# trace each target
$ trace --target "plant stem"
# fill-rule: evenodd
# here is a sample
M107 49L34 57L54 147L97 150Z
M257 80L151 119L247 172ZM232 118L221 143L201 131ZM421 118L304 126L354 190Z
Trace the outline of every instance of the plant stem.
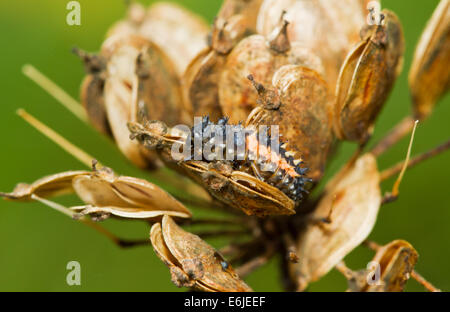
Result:
M385 152L399 141L406 135L411 132L414 126L415 121L410 115L402 120L380 141L376 144L374 148L372 148L371 152L376 158Z
M418 155L412 158L409 162L407 168L410 168L418 164L423 161L435 156L445 151L450 148L450 139L442 144L428 151ZM402 161L387 169L383 170L380 174L380 180L383 181L399 173L402 169L404 162Z

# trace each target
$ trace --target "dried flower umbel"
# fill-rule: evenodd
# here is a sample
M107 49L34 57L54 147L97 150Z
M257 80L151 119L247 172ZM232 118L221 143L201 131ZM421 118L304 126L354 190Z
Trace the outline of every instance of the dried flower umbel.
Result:
M367 10L368 1L358 0L332 1L286 0L225 0L210 33L200 18L177 6L162 3L151 6L148 10L137 4L130 5L128 17L111 28L99 54L90 54L77 50L85 63L88 74L82 85L81 99L85 113L65 97L57 97L82 119L89 119L97 130L114 138L120 150L135 164L143 168L154 169L163 164L199 184L203 191L187 180L166 176L175 186L194 191L191 196L175 198L152 183L136 178L119 176L94 161L91 171L70 171L49 176L30 184L19 184L13 192L0 195L9 200L36 200L94 227L120 246L127 247L142 243L122 240L93 222L112 217L143 220L151 225L150 240L157 255L169 268L172 281L178 286L203 291L252 291L242 279L274 256L279 255L285 289L301 291L336 267L347 279L349 291L402 291L408 278L413 277L431 291L438 290L413 270L419 254L407 241L396 240L384 246L366 241L384 204L397 199L401 181L407 168L450 148L450 140L428 152L410 159L412 140L417 123L414 119L427 117L448 88L449 67L449 0L441 0L420 41L410 73L410 79L414 116L408 116L369 151L364 150L373 131L376 119L402 67L404 41L400 20L390 11ZM241 131L253 130L243 141L245 147L243 159L194 158L195 151L182 160L171 153L174 144L191 148L193 138L216 125L222 133L229 124ZM326 184L322 192L309 195L321 181L334 149L341 139L358 143L357 153ZM383 171L378 168L376 158L412 131L406 160ZM92 158L23 111L18 111L21 116L88 166ZM366 269L354 272L342 260L361 243L374 249L376 254ZM278 126L281 138L279 151L264 146L257 136L260 125ZM228 214L229 218L197 220L181 201L191 206L219 210ZM46 198L67 192L75 192L85 205L66 208ZM179 226L187 223L196 224L222 225L228 228L207 232L188 233ZM219 250L213 248L202 239L218 235L230 237L230 243ZM25 73L56 96L54 90L35 69L26 66ZM173 126L182 122L192 126L192 117L203 117L200 126L183 131ZM391 192L383 194L379 183L398 174ZM366 25L366 15L375 15L375 24ZM249 159L251 153L257 154L259 158ZM261 170L269 165L273 171ZM213 149L215 157L221 151Z

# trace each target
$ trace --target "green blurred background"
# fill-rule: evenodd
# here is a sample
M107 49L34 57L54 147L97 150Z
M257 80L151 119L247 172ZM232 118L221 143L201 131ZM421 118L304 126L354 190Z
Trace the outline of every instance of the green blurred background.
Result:
M82 26L67 26L66 21L66 0L0 1L1 72L0 139L2 143L0 158L0 191L11 191L17 182L31 182L47 174L76 169L84 169L80 163L22 121L15 113L18 107L24 108L70 140L122 174L143 177L147 175L126 162L112 143L78 120L41 89L21 74L22 64L31 63L77 98L84 71L79 61L69 50L75 45L90 51L97 51L109 26L124 16L125 5L123 0L81 0ZM154 254L151 246L121 250L89 228L37 203L15 203L0 201L0 291L174 291L178 290L170 281L168 270ZM407 172L401 187L401 195L397 202L382 207L374 230L370 238L382 244L398 238L406 239L413 244L420 254L417 270L439 288L450 291L450 239L449 152L434 158ZM438 0L385 0L382 5L397 13L403 24L406 40L405 67L378 122L373 142L411 111L407 81L407 74L417 40L437 4ZM428 150L447 139L450 132L450 102L448 96L441 101L431 118L419 125L413 149L414 154ZM279 261L275 260L247 278L247 282L257 291L281 291L277 267ZM144 223L107 220L103 225L126 238L147 238L149 228ZM220 5L220 0L177 1L200 14L211 22ZM333 271L309 288L313 291L336 291L345 289L345 280L339 273ZM404 158L408 139L404 140L379 159L379 168L386 168ZM73 259L81 263L82 286L67 286L66 281L66 264ZM346 260L349 267L362 269L374 254L360 246ZM338 169L356 147L345 143L329 169L327 177ZM411 280L406 290L423 291L422 286ZM74 196L61 199L64 204L80 204ZM382 184L383 191L390 190L393 179ZM218 247L221 240L211 242Z

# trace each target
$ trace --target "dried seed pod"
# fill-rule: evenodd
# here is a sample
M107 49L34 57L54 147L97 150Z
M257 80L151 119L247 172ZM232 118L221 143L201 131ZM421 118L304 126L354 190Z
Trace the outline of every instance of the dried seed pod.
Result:
M185 231L176 224L167 214L163 218L161 223L157 223L153 225L150 233L150 238L155 251L160 258L170 269L172 277L172 281L179 287L192 287L199 291L218 292L246 292L252 290L237 275L233 269L220 254L198 236Z
M291 44L286 35L287 22L281 21L281 25L275 30L272 37L267 42L266 38L260 35L253 35L242 40L233 50L229 55L220 79L219 88L219 96L220 102L224 115L229 116L231 121L236 123L240 121L245 121L251 110L257 106L257 99L258 95L255 89L249 83L247 77L251 74L255 80L264 85L270 85L274 74L281 66L290 64L299 65L310 68L322 74L323 70L320 59L309 50L304 48L295 42Z
M124 35L122 36L131 35L135 35L139 34L139 29L146 18L146 9L141 3L133 2L128 5L127 13L125 19L121 20L117 22L112 26L111 26L106 35L106 38L117 35Z
M301 157L305 162L308 168L307 176L318 183L323 173L334 140L330 119L330 94L326 83L316 71L298 65L284 65L273 75L273 89L265 87L254 80L255 86L259 93L261 106L255 108L249 116L247 122L258 125L278 125L280 133L292 152L296 153L296 157Z
M436 103L450 88L450 0L441 0L425 29L416 48L413 61L409 75L409 82L416 118L422 119L427 117L432 111Z
M162 189L151 183L141 179L123 176L116 176L112 170L106 167L99 169L94 168L93 172L83 171L72 171L55 174L42 178L31 184L18 184L12 193L0 193L0 196L10 200L31 200L33 195L40 197L48 197L75 192L85 205L71 208L83 215L110 214L119 217L137 219L154 219L166 215L183 218L191 218L191 213L187 208Z
M219 104L217 83L225 62L225 57L219 55L214 51L212 51L208 48L201 52L197 56L188 67L183 78L183 98L186 105L190 110L191 117L200 116L203 114L209 115L212 120L218 120L222 115L221 109Z
M188 176L201 185L215 198L228 206L243 210L246 214L259 216L295 214L295 201L287 195L299 196L304 184L310 180L303 180L302 174L304 170L299 167L298 183L293 183L292 178L283 173L276 182L291 180L291 183L279 188L254 176L254 167L245 164L252 163L247 161L245 156L243 160L228 161L222 160L193 160L193 150L190 145L192 141L186 140L186 136L175 136L173 130L158 122L151 122L144 126L137 124L130 124L131 137L136 139L144 146L152 150L156 150L167 165ZM175 150L191 151L185 158L175 159L172 152L175 143L179 146ZM292 185L297 186L295 195L290 193L286 187ZM189 137L194 140L195 133ZM192 131L196 130L195 125Z
M356 141L363 144L367 141L373 131L373 124L388 96L397 77L401 70L403 61L404 41L402 28L399 20L391 11L383 10L381 14L384 18L381 25L368 26L364 31L365 37L349 54L343 65L340 73L336 91L337 95L334 116L334 128L337 136L341 139Z
M180 115L183 111L183 107L180 88L178 79L170 61L157 46L142 37L132 35L125 37L119 36L110 38L103 44L101 54L107 61L105 75L104 98L107 117L114 137L119 148L132 162L141 167L152 165L157 161L156 155L140 149L136 143L129 140L127 122L142 119L161 119L173 125L183 121Z
M200 16L193 13L174 3L159 2L150 6L147 12L145 19L139 29L139 34L157 44L170 58L178 75L182 76L187 66L195 57L198 53L207 47L207 37L209 30L209 26Z
M246 32L256 33L256 24L259 11L261 5L264 0L225 0L222 5L219 11L217 18L219 20L228 20L233 16L240 15L244 16Z
M219 83L221 75L224 69L227 56L240 40L254 31L256 15L262 0L252 0L248 1L234 0L227 0L223 4L218 16L215 20L210 39L210 47L200 52L194 60L188 66L183 77L183 96L186 106L191 109L191 116L201 116L208 115L214 121L218 121L223 115L219 102Z
M107 118L104 100L104 88L106 63L106 59L102 56L85 52L75 47L72 51L81 58L84 64L87 75L83 80L80 90L80 99L90 121L94 127L100 132L109 136L112 136L111 129Z
M307 224L299 234L297 244L297 254L301 261L296 264L290 264L290 271L292 279L298 283L299 289L305 289L309 282L315 281L327 273L351 251L367 238L374 225L381 202L380 179L375 157L370 154L365 154L357 160L353 167L341 175L339 172L326 188L326 193L311 216L311 220L320 220L328 216L332 220L328 224L313 222Z
M44 177L30 184L21 183L17 185L11 193L0 193L0 196L10 200L15 200L26 201L31 200L31 195L34 194L40 197L48 197L61 195L73 192L72 180L76 177L90 174L90 171L68 171Z
M107 118L106 111L103 94L104 90L104 79L95 74L88 74L84 79L81 85L81 94L80 96L81 102L87 113L89 120L97 131L110 136L112 135L111 129Z
M412 245L403 240L395 240L380 248L371 262L375 267L373 272L369 272L365 270L357 272L357 276L361 274L362 278L354 278L362 282L358 283L349 282L350 291L379 292L399 292L403 291L405 285L417 262L418 254ZM379 276L373 274L377 274L379 272ZM370 279L370 283L367 281Z
M319 56L323 62L326 74L325 76L330 88L334 89L340 68L343 61L351 46L359 41L359 32L366 21L366 16L370 13L367 9L367 1L359 0L344 0L340 1L326 0L319 0L315 1L305 0L265 0L262 5L259 14L257 24L258 33L267 36L278 26L279 17L283 11L286 11L285 19L290 22L287 31L290 42L299 42L301 46L309 49Z
M220 164L212 166L207 163L199 161L191 161L181 163L190 177L201 185L215 198L223 203L235 208L240 209L248 215L254 215L260 217L271 215L290 215L295 213L295 202L291 199L279 189L267 183L262 181L250 174L245 172L233 170L230 165Z
M208 115L213 121L217 121L223 114L219 104L218 89L219 80L225 65L227 55L233 48L246 32L246 28L245 20L243 15L235 15L226 20L216 20L212 34L212 40L210 48L205 49L196 56L186 69L182 82L183 88L183 98L186 106L190 111L192 117Z
M170 57L178 76L182 75L190 61L203 49L207 47L207 37L209 30L209 26L200 16L193 13L176 4L167 2L160 2L152 5L147 10L140 4L134 3L129 6L126 18L113 25L107 34L107 38L118 35L126 36L133 35L140 35L156 44Z

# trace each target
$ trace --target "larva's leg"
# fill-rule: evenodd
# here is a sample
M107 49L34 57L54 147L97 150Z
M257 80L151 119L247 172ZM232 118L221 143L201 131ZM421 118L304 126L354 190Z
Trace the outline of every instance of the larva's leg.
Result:
M255 163L256 162L252 162L251 165L252 170L255 175L259 180L264 181L262 176L260 172Z

